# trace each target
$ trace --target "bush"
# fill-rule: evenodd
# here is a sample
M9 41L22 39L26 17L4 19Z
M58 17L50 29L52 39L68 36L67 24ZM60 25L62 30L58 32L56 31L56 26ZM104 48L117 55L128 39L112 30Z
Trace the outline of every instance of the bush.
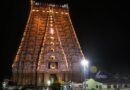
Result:
M50 90L60 90L60 83L56 82L52 84L51 84L50 88L52 89Z

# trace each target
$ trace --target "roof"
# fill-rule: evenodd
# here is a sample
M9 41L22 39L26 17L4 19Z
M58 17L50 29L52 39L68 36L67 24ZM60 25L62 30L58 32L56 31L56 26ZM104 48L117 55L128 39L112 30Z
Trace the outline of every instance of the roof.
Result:
M58 4L60 5L68 3L68 0L33 0L36 2L45 3Z

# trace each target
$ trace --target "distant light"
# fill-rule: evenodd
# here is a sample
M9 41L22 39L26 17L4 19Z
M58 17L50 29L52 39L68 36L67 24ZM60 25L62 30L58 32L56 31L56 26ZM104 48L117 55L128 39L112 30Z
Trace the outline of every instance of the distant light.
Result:
M51 12L52 12L52 10L48 11Z
M54 21L50 20L50 24L51 23Z
M84 59L81 61L81 65L85 67L88 67L89 62L87 62L89 61Z
M54 34L54 31L52 27L50 30L51 35L52 34Z
M53 25L54 24L50 24L51 28Z
M47 82L48 87L49 86L50 86L51 83L49 79Z
M36 3L34 4L39 5L39 3Z
M50 42L51 45L54 45L54 42Z
M54 40L54 37L49 37L53 40Z
M7 84L7 82L3 82L2 84L3 88L6 88Z
M36 11L34 9L31 11Z

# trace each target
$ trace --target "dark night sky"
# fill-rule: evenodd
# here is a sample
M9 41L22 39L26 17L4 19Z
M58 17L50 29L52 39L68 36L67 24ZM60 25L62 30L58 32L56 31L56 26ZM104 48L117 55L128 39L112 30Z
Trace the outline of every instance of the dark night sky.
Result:
M128 2L120 1L116 2L106 1L101 2L98 0L92 1L94 0L69 0L70 15L71 15L72 22L76 32L82 49L86 57L90 60L91 64L97 66L98 70L101 70L106 71L112 73L130 73L129 68L130 70L130 64L129 59L130 61L129 53L130 47L129 43L129 39L130 37L128 32L129 28L128 26L129 18L128 13L129 11L128 6L129 8ZM30 0L10 0L6 1L6 0L1 3L4 6L0 6L1 12L1 23L0 37L1 41L0 52L0 79L11 76L11 65L14 58L20 42L25 26L29 10L30 10L29 4L28 1Z

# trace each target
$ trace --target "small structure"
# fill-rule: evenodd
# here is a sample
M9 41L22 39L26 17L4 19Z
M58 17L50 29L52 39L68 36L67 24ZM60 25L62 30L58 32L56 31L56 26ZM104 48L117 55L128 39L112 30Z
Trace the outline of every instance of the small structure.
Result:
M88 81L83 82L83 88L86 90L102 90L102 87L103 89L105 85L102 85L104 84L97 81L95 81L95 80L91 78L91 79L86 80Z
M130 83L127 82L117 83L112 80L108 81L98 81L91 78L92 79L89 79L84 82L83 83L83 90L130 90Z

